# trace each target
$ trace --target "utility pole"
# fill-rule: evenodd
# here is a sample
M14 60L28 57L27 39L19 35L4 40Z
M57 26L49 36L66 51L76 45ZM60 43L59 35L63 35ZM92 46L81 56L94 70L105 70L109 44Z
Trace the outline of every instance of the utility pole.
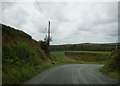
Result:
M48 55L50 58L50 21L48 21L48 43L47 41L48 49Z
M116 51L118 49L117 42L116 43Z

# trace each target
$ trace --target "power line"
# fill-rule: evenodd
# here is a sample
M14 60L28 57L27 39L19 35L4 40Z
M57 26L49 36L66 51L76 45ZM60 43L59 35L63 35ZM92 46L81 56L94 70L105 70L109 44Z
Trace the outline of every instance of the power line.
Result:
M47 20L48 21L55 23L58 23L59 25L60 22L54 20L54 21L49 18L48 15L45 14L44 11L39 4L37 0L35 0L35 1L39 8L42 13Z
M48 16L48 15L45 14L43 10L39 4L37 0L35 0L35 1L38 6L40 10L47 20L52 22L55 23L59 23L61 22L51 20Z
M59 23L59 22L51 20L50 19L48 16L48 15L45 14L43 10L39 4L37 0L35 0L35 1L38 6L40 10L48 21L50 20L51 22L55 23Z
M37 0L35 0L35 1L38 6L38 7L43 14L46 19L49 20L48 16L45 14L43 10L39 4Z

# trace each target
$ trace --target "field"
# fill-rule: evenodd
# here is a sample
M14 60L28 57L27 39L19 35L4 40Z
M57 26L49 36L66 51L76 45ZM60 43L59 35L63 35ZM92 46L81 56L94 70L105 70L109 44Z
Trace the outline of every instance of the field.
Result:
M68 52L74 52L83 53L87 53L100 54L110 54L112 52L106 51L65 51Z
M51 54L51 56L55 57L57 60L62 61L64 60L64 51L52 51Z
M72 63L95 63L96 64L97 63L104 64L104 63L107 59L109 56L111 52L99 51L53 51L52 50L51 55L57 59L55 60L57 60L61 63L69 63L67 64Z

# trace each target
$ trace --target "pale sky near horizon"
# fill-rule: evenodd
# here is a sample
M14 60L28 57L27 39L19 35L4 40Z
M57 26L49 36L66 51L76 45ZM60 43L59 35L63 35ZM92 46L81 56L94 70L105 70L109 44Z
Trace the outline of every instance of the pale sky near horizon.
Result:
M39 3L34 2L9 2L5 1L7 2L2 2L2 23L16 28L23 31L32 36L32 38L38 41L39 40L43 40L46 34L47 34L47 30L44 28L48 28L48 22L50 19L51 23L51 34L53 41L52 40L51 44L69 44L74 43L72 44L79 43L112 43L118 41L118 3L116 2L37 2Z

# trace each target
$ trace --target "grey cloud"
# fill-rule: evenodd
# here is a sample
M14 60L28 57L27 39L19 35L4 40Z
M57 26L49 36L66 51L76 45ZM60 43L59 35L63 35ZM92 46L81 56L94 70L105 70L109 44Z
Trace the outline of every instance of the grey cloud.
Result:
M66 6L68 3L60 2L62 3L52 2L38 2L38 4L36 3L35 2L35 6L38 10L38 11L42 12L47 19L59 22L68 22L68 21L64 16L64 15L63 11ZM37 5L39 4L39 6Z
M16 2L2 2L2 10L4 10L12 7Z
M11 5L14 5L12 4L11 3L12 2L8 2L10 3L10 7L7 5L8 7L8 9L4 9L3 11L3 15L2 19L3 17L3 22L11 25L14 25L14 27L18 27L21 28L23 24L25 24L27 21L28 14L24 9L20 8L16 8L12 6ZM4 7L4 2L3 5ZM10 10L13 9L15 10ZM5 4L6 4L6 3L5 2Z
M5 24L9 24L15 27L20 28L24 31L31 35L34 39L39 40L44 39L45 36L47 32L48 31L44 29L46 28L47 30L48 26L48 22L50 19L51 23L51 35L53 38L52 44L76 43L91 42L95 42L99 43L103 42L114 42L116 41L118 36L116 35L118 27L117 26L117 22L118 16L117 18L118 12L117 7L117 3L94 3L96 2L90 3L71 3L63 2L59 3L53 2L39 2L40 8L39 8L37 4L33 2L34 3L27 3L19 4L19 5L15 3L13 4L5 3L4 14L3 19L5 20L3 21Z

